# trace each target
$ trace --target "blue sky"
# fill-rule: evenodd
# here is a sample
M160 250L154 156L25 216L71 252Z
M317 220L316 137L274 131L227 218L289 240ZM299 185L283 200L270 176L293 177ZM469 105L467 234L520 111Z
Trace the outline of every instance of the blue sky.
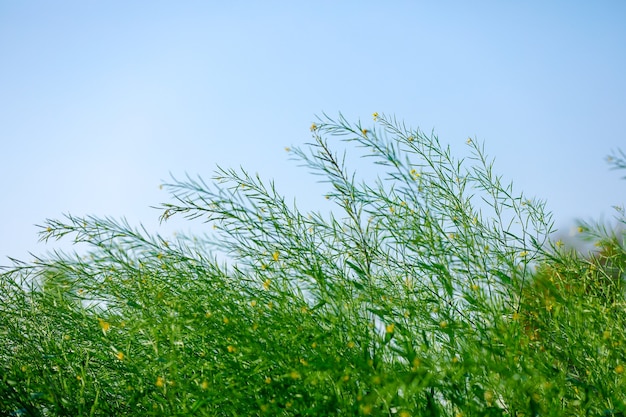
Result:
M342 112L348 119L369 121L373 111L394 115L409 125L437 133L441 141L460 148L468 136L485 142L487 153L496 158L495 170L524 192L546 200L560 229L568 229L575 218L611 218L613 205L623 204L626 186L619 173L610 171L603 158L614 148L626 149L626 3L621 1L402 1L228 2L206 1L0 1L0 264L8 264L7 255L29 261L29 251L39 255L56 246L37 243L37 224L63 214L126 217L130 223L165 233L172 231L158 229L158 211L149 208L169 199L158 185L170 175L199 174L208 179L217 165L245 168L277 183L278 188L308 207L326 209L322 186L288 157L283 148L302 144L310 139L309 126L317 114ZM170 225L203 233L202 223Z

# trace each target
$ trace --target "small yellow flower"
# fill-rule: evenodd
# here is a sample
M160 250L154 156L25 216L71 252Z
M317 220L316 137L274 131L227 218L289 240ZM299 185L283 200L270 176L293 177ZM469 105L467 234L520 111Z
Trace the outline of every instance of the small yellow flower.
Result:
M98 320L100 326L103 331L103 333L105 333L110 330L110 324L102 319L99 318Z
M393 333L395 329L395 324L393 323L386 325L386 333Z
M561 248L564 244L562 240L558 240L556 243L556 246L559 248Z
M231 353L235 353L237 349L235 349L237 348L231 345L230 344L227 348L228 352Z
M279 257L279 253L280 252L276 251L272 254L272 257L274 261L278 261Z
M286 147L284 148L286 152L290 152L291 151L290 147Z
M254 307L257 305L257 301L256 300L252 300L250 303L251 306Z
M621 365L619 365L615 368L615 372L619 374L620 374L624 373L625 369L623 365L619 364Z
M343 375L342 380L342 381L346 382L349 381L350 377L350 376L346 374L347 375Z
M380 115L376 112L374 112L372 116L373 116L373 120L376 122L378 120L379 116Z
M367 136L367 135L369 131L366 129L362 129L361 131L363 135L363 136Z
M524 257L525 257L530 253L527 251L523 251L521 252L520 252L519 256Z
M229 324L230 321L228 317L224 317L223 319L223 323L225 324Z
M318 129L318 126L314 123L313 122L310 128L310 130L314 132L315 131Z
M123 352L119 351L120 352L117 352L115 356L116 356L117 359L121 361L123 360L125 356Z
M271 283L270 279L266 279L263 284L263 288L266 290L268 290L270 286Z
M399 417L411 417L410 413L407 411L404 410L399 413Z
M364 415L368 415L372 414L373 409L371 405L367 404L362 406L362 412Z
M300 373L294 370L290 372L290 377L293 379L300 379L301 376Z
M201 389L204 390L208 389L209 385L208 381L204 380L201 384Z
M581 226L580 225L577 229L578 233L582 233L584 232L584 228Z
M272 381L273 380L269 377L266 377L264 382L267 384L270 384Z
M353 348L355 347L355 343L353 341L349 341L351 342L348 342L347 346L349 347L347 348Z
M155 384L158 387L163 387L165 383L165 382L163 378L159 376Z
M448 322L444 320L445 321L441 321L440 324L439 324L441 328L445 328L448 327Z
M468 145L472 143L472 139L468 137L467 141L466 142Z
M491 405L493 401L494 395L495 394L491 391L485 391L484 394L484 399L487 403L487 404Z

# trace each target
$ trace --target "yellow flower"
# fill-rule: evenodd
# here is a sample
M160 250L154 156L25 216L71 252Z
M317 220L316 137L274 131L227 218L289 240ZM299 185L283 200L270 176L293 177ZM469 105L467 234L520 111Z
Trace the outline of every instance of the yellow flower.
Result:
M263 284L263 288L266 290L268 290L270 286L271 281L269 280L271 279L266 279Z
M445 328L448 327L448 322L444 320L445 321L441 321L440 324L439 324L441 328Z
M581 226L580 225L577 229L578 233L582 233L584 232L584 228Z
M230 344L227 348L227 349L229 353L233 353L237 351L236 347L235 347L231 345Z
M155 384L158 387L163 387L165 383L165 382L163 378L159 376Z
M386 332L389 333L393 333L395 329L395 324L393 323L386 325Z
M264 382L267 384L270 384L272 381L273 380L269 377L266 377Z
M399 413L399 417L411 417L409 412L404 410Z
M105 333L110 330L110 324L102 319L99 318L98 320L100 326L103 331L103 333Z
M373 116L373 120L376 121L378 120L379 116L380 115L376 112L374 112L372 116Z
M272 257L274 261L278 261L279 257L279 253L280 252L276 251L272 254Z
M521 252L520 252L519 256L524 257L525 257L530 253L527 251L523 251Z
M207 382L206 380L201 383L201 389L204 390L208 389L209 385L208 380Z
M624 373L625 369L623 365L619 364L621 365L619 365L615 368L615 372L619 374L620 374Z
M301 377L299 373L300 372L298 372L294 370L290 372L290 377L293 379L299 379Z
M229 324L230 321L229 318L225 317L223 319L223 323L225 324Z
M491 405L492 401L493 403L494 393L491 391L485 391L484 394L484 399L487 403L487 404Z
M316 131L318 128L318 126L314 123L313 122L310 128L311 131Z
M347 346L349 347L347 348L353 348L355 347L355 343L353 341L349 341L351 342L348 342Z
M254 307L257 305L257 301L256 300L252 300L250 303L251 306Z
M116 358L121 361L123 360L125 356L123 352L122 353L121 351L116 353Z
M472 139L470 138L468 138L466 142L468 145L472 143Z
M367 135L369 131L366 129L362 129L361 131L363 135L363 136L367 136Z

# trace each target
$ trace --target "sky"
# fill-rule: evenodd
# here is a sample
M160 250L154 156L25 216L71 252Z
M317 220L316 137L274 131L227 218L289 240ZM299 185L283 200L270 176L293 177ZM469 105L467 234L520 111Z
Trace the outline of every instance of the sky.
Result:
M622 172L611 171L604 158L614 149L626 149L626 2L620 1L332 1L120 1L0 1L0 266L9 264L8 256L26 261L56 248L68 248L71 242L38 243L38 225L66 214L122 218L163 235L177 230L203 234L208 225L180 223L159 226L160 211L151 208L171 199L159 186L171 176L199 175L208 180L217 166L243 168L275 182L279 190L310 209L330 210L323 197L325 187L289 157L283 148L302 145L311 139L310 124L323 112L335 117L340 111L348 120L370 122L373 111L395 116L409 126L437 134L441 142L457 148L470 137L485 143L486 153L495 159L494 170L525 194L546 200L560 230L569 230L577 219L611 219L614 205L624 205L626 186ZM368 160L354 169L368 170Z

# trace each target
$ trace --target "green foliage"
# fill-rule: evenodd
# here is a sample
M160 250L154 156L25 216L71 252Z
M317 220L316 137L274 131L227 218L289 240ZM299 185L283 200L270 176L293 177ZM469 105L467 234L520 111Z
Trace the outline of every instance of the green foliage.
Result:
M626 410L624 373L626 365L623 278L626 259L623 236L599 233L594 238L603 250L589 260L549 242L552 224L542 202L526 198L495 175L481 145L468 139L468 161L456 159L436 138L375 113L373 127L325 118L312 126L313 142L289 152L329 185L326 198L336 204L331 214L305 213L286 202L273 185L242 170L218 169L211 184L191 177L165 185L174 199L163 207L163 221L176 214L212 223L211 234L168 239L108 218L76 217L48 221L42 230L43 238L71 238L92 248L85 256L61 254L3 270L0 282L0 413L17 415L312 415L456 416L461 415L620 415ZM338 138L373 160L376 178L357 178L331 144ZM588 236L598 228L586 226Z

